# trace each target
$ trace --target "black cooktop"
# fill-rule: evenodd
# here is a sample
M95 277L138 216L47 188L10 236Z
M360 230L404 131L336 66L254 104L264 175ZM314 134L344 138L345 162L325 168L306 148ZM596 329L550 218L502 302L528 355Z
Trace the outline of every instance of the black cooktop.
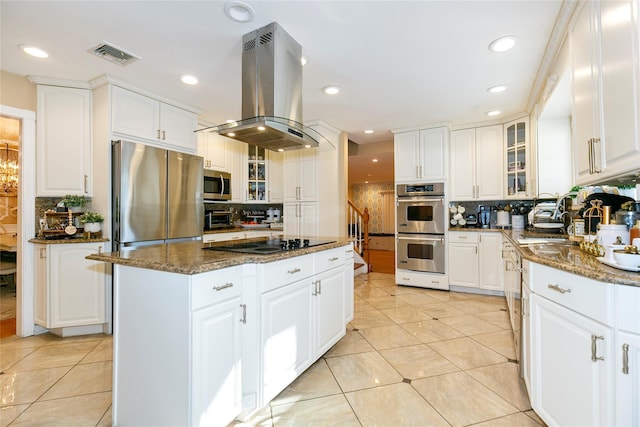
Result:
M305 248L318 246L336 242L329 240L307 239L301 239L297 238L291 239L283 239L277 238L268 240L231 243L226 243L222 245L217 245L205 247L203 249L219 251L253 254L271 254L292 251Z

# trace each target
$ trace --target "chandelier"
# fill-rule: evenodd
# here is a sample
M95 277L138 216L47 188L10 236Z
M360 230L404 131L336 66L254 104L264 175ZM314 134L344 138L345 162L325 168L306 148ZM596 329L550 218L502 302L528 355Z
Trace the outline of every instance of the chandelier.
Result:
M5 144L7 149L0 151L0 188L6 193L16 193L18 186L18 171L19 167L18 162L18 154L17 150L9 148L9 144Z

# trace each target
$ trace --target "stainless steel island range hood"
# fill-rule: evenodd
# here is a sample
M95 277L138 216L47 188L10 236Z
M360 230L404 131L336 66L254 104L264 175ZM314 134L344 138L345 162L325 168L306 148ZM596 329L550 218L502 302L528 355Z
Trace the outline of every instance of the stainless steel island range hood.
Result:
M221 135L276 151L294 150L302 148L319 147L319 140L324 140L323 136L314 130L302 124L302 66L301 62L302 48L278 23L274 22L244 35L242 42L242 120L201 130L217 131Z

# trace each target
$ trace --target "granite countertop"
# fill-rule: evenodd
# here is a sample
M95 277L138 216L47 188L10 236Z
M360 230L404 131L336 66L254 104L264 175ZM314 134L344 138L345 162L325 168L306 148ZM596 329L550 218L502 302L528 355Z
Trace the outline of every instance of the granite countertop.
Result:
M43 244L69 244L86 243L107 242L111 241L107 238L87 238L79 237L56 239L42 239L37 237L29 240L30 243Z
M608 266L598 261L596 257L580 250L579 246L568 241L541 243L519 244L518 239L522 237L522 230L505 230L503 233L510 241L523 258L533 262L599 281L640 287L640 273L627 271Z
M316 237L320 239L335 241L324 245L265 255L246 254L211 250L204 250L205 247L213 247L228 244L230 242L219 242L203 243L199 241L194 241L147 246L118 252L92 254L86 257L88 259L135 267L189 275L203 273L238 265L254 263L267 263L343 246L348 244L353 240L345 238L325 237ZM268 240L264 238L248 239L242 241L253 241Z

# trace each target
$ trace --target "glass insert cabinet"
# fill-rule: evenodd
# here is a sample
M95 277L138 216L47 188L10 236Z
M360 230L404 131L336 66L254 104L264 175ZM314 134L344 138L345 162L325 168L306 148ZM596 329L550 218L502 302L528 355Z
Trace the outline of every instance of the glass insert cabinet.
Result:
M249 144L248 147L248 156L247 160L248 164L247 189L247 200L254 201L265 201L267 196L266 179L267 178L266 173L267 166L266 152L265 148Z
M506 163L505 167L506 175L506 196L509 198L516 198L528 195L528 181L530 178L528 175L528 120L524 118L505 124L505 136L506 154L505 159Z

